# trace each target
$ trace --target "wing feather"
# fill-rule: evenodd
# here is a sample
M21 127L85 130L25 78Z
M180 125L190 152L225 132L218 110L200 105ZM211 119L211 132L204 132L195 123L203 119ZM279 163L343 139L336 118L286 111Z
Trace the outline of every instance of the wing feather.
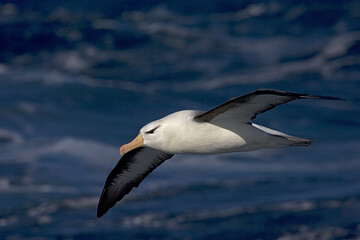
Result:
M249 93L229 100L223 104L216 107L206 112L200 114L194 118L197 121L207 122L234 118L238 121L246 123L250 123L257 115L272 109L277 106L297 99L319 99L336 100L340 100L340 98L324 96L320 96L275 90L267 89L260 89Z
M127 153L121 158L116 166L110 173L107 179L99 200L97 213L97 217L101 217L112 207L126 195L130 192L133 187L138 187L145 177L146 177L158 166L166 160L172 157L173 155L152 148L142 147L133 150Z

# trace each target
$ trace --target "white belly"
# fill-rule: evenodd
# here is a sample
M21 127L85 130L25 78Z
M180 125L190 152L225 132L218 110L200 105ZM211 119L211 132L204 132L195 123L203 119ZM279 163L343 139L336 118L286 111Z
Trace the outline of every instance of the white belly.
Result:
M208 123L198 123L192 121L185 125L178 126L177 132L180 133L168 142L167 149L168 151L174 153L211 154L245 151L254 150L263 147L267 141L268 135L261 131L247 124L240 123L235 130L230 130Z

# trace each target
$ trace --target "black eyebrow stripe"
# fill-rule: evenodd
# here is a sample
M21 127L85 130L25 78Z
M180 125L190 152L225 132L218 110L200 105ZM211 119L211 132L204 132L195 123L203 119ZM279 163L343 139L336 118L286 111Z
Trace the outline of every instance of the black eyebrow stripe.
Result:
M151 133L152 133L160 127L160 125L158 125L158 126L144 133L148 133L146 134Z

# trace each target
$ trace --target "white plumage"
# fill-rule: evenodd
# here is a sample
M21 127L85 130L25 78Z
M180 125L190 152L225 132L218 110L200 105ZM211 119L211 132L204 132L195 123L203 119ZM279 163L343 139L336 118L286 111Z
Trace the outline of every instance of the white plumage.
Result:
M143 146L160 150L165 152L179 154L183 153L200 154L213 154L254 150L261 148L276 147L281 147L291 145L296 145L300 143L310 143L310 140L300 138L292 137L293 141L281 136L288 136L286 134L274 131L258 125L243 123L234 117L233 122L228 121L224 124L213 123L213 121L205 122L194 121L194 117L199 114L199 111L189 110L184 110L169 115L159 120L149 123L139 131L143 139ZM158 126L160 127L151 134L145 134L148 131Z

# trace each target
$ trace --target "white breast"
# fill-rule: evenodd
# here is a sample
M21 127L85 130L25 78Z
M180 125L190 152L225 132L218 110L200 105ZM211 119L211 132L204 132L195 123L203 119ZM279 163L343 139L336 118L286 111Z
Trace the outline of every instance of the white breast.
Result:
M145 139L145 145L156 149L171 153L211 154L254 150L266 146L269 139L269 135L258 128L254 127L250 124L235 121L225 121L223 125L218 123L214 124L210 122L199 122L194 120L194 116L200 112L197 111L189 110L185 110L174 113L149 124L155 125L160 125L155 139Z
M167 139L166 143L161 150L173 153L185 153L208 154L213 154L240 151L247 151L254 148L257 142L256 140L257 136L261 135L261 139L265 138L263 132L252 127L251 125L239 123L230 128L230 130L210 123L193 121L193 118L197 111L191 111L181 111L170 115L163 119L162 120L166 123L166 127L163 133L163 137Z

